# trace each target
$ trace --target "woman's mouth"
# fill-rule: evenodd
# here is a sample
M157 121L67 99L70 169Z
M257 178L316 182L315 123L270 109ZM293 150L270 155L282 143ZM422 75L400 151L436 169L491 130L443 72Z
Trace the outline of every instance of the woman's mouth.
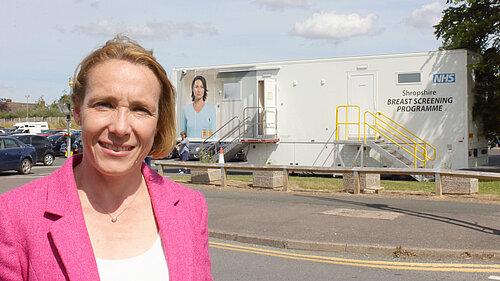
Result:
M133 149L133 146L115 146L110 144L104 143L100 143L103 147L117 152L128 151Z

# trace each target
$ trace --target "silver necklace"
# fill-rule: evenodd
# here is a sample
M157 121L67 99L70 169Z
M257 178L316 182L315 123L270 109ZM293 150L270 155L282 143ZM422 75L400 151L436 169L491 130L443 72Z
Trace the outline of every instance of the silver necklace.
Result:
M107 214L111 219L112 224L113 223L115 223L118 221L118 217L124 213L132 204L134 202L140 191L141 190L137 190L137 191L134 195L133 199L130 202L121 212L116 215L112 215L107 209L98 202L97 203Z

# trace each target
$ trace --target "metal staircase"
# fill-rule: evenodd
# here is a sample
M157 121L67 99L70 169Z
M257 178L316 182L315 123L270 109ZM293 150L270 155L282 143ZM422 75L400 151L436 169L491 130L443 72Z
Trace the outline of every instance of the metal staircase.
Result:
M224 160L226 161L233 158L241 149L245 148L248 144L240 141L244 134L245 120L241 121L238 116L235 116L232 118L222 126L211 135L204 140L200 145L201 150L200 155L201 155L200 160L208 162L217 162L219 154L218 153L219 149L222 148L224 152ZM225 129L229 129L222 137L215 139L214 136Z
M364 115L364 141L367 142L367 130L371 129L375 132L374 139L381 142L372 142L374 149L380 151L379 147L391 155L393 158L399 160L394 163L402 162L406 167L423 168L427 168L427 160L434 160L436 156L436 149L431 145L401 125L384 114L380 112L373 113L366 111Z
M367 140L366 144L381 155L384 158L390 160L394 167L399 168L407 168L412 166L412 161L406 158L403 154L399 153L397 149L395 149L388 144L383 140L378 141L372 140Z
M385 166L397 168L426 168L428 163L436 158L436 149L431 145L401 125L384 114L380 112L373 113L369 111L364 112L364 121L361 123L361 116L359 106L353 105L343 105L337 107L336 136L336 141L341 142L345 145L357 146L362 150L367 149L374 152L379 155L379 159L375 161L374 157L369 157L372 163L377 162L381 166ZM363 167L363 153L359 153L354 160L348 159L346 162L355 163ZM357 127L357 135L349 139L347 126L354 126L354 132ZM345 125L345 140L339 140L339 126ZM340 121L343 112L339 114L339 109L345 109L345 121ZM413 176L420 181L425 179L421 176ZM361 163L355 161L361 156ZM363 133L361 136L361 124L363 125ZM374 154L371 152L364 154Z
M243 110L243 121L237 116L233 117L200 144L201 154L202 161L211 162L217 162L219 155L219 149L222 148L224 153L224 161L232 160L239 152L250 144L255 142L272 141L274 142L279 141L276 137L277 127L277 114L275 106L264 109L260 107L248 107ZM221 137L216 139L214 136L225 130L228 131ZM274 118L265 118L271 116Z

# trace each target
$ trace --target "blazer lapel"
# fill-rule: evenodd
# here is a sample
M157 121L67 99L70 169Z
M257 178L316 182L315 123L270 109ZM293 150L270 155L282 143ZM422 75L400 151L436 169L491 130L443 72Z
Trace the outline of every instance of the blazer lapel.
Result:
M189 220L183 211L182 204L180 197L171 186L172 184L144 164L143 165L143 171L151 198L154 213L158 223L163 246L166 254L170 280L193 280L192 272L189 269L193 267L192 246L193 242Z
M51 245L55 250L59 256L58 262L62 265L69 280L99 280L99 275L95 258L83 215L80 201L78 195L73 173L73 162L77 163L81 161L81 157L73 157L65 162L65 164L51 176L51 180L48 184L47 205L45 217L53 221L48 238Z

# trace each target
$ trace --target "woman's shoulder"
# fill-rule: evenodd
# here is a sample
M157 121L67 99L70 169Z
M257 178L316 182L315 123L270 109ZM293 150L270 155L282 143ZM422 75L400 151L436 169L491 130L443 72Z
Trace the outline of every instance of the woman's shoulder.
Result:
M204 107L202 109L203 114L208 115L212 115L216 113L216 109L215 105L209 103L205 103Z
M205 105L207 109L211 111L215 111L215 109L216 109L214 104L206 103Z

